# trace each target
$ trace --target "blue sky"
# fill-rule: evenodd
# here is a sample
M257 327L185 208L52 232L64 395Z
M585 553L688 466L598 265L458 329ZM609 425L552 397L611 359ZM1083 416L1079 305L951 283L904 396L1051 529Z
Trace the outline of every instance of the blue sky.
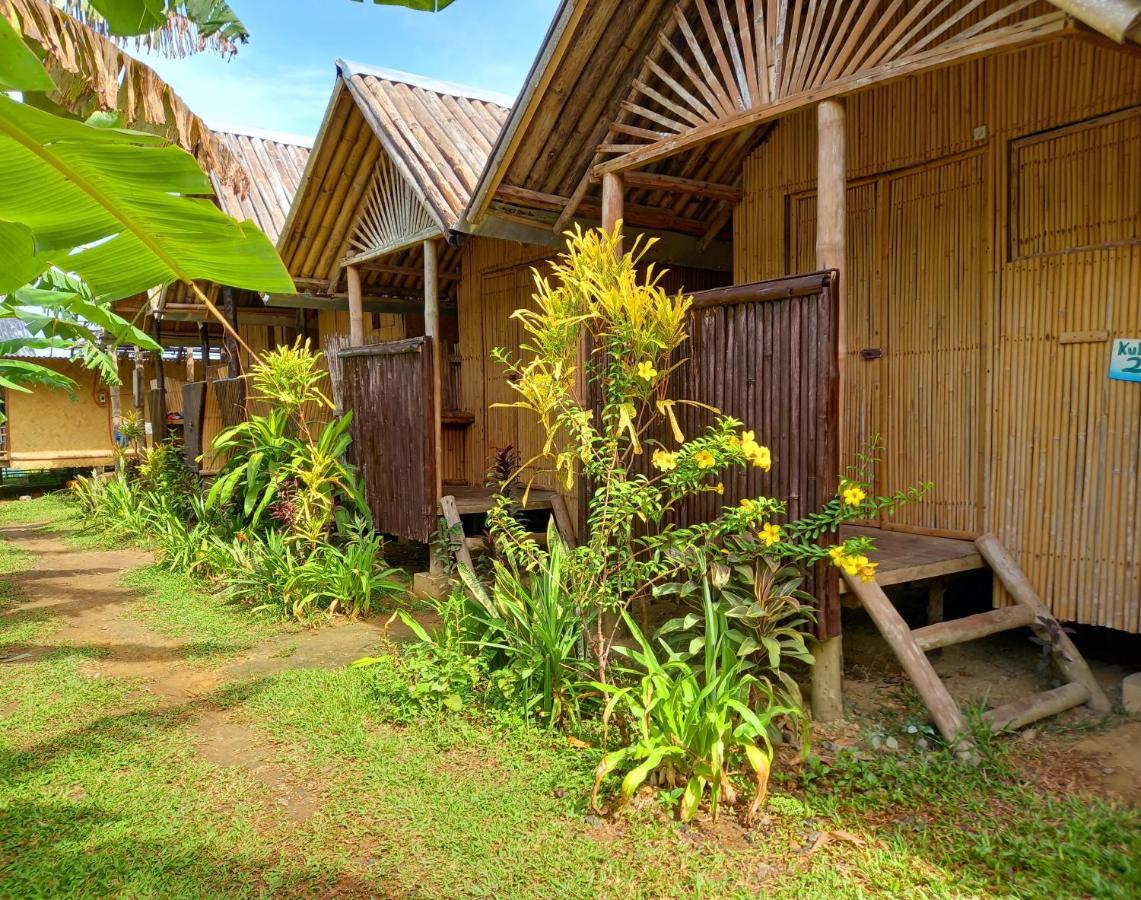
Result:
M251 40L229 62L209 53L175 61L143 56L211 126L261 129L311 136L317 131L333 85L335 59L343 58L515 95L520 88L556 8L558 0L458 0L442 12L433 14L343 0L230 0L251 34Z

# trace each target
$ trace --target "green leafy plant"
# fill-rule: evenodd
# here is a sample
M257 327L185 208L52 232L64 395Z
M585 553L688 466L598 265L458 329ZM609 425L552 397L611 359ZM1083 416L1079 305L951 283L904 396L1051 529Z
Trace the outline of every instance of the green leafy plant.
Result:
M646 780L670 789L684 785L676 810L681 821L691 821L706 793L709 797L711 813L716 820L722 803L733 807L739 799L733 776L746 772L754 786L753 796L742 816L747 824L754 819L767 794L773 751L768 732L779 717L803 718L800 707L776 704L769 685L749 672L750 662L738 653L739 644L730 638L727 615L713 603L708 581L704 590L704 635L694 663L690 652L674 650L660 637L651 643L625 610L622 616L637 646L615 648L628 662L620 668L620 674L634 683L622 686L600 683L593 685L608 697L603 720L607 721L617 713L629 740L624 746L605 755L596 770L592 806L599 810L598 793L605 778L615 770L626 769L618 795L618 804L625 804Z
M568 580L572 573L566 563L570 555L552 522L547 531L547 549L537 551L536 565L527 570L512 560L494 562L490 586L486 588L471 570L461 566L459 571L470 600L469 615L480 633L472 643L487 658L493 680L502 693L553 726L578 716L578 684L585 670L581 656L582 620Z
M379 700L388 716L398 721L406 721L419 713L444 711L459 712L473 699L487 675L484 658L472 654L469 643L471 624L466 599L461 591L455 590L443 599L432 603L433 609L440 621L438 625L427 628L402 609L397 614L417 639L402 644L389 655L359 659L352 667L371 670Z
M640 267L652 242L637 240L629 253L619 253L620 232L575 230L549 276L535 276L534 308L515 311L526 336L519 359L498 351L518 398L511 405L534 414L546 438L541 454L524 466L550 469L568 490L581 478L590 485L585 539L568 555L574 606L582 612L600 682L606 682L610 656L625 610L652 597L658 587L703 576L694 553L720 553L729 537L756 532L760 538L750 546L755 556L810 566L823 559L870 579L876 567L867 555L872 543L863 537L828 547L819 540L850 519L867 517L922 495L920 490L889 498L869 497L868 485L845 478L833 499L802 519L790 521L782 498L750 497L709 520L681 527L671 514L690 499L707 493L724 494L724 472L748 466L769 470L773 455L742 422L716 412L705 431L686 437L675 413L688 400L670 397L670 376L685 345L690 298L666 293L652 265L643 274ZM513 526L500 505L488 518L497 553L528 567L546 564L526 530ZM649 437L652 429L672 435L670 441L655 444ZM596 402L587 402L579 384L588 381ZM593 348L584 365L579 355L583 346ZM744 544L736 550L746 564Z

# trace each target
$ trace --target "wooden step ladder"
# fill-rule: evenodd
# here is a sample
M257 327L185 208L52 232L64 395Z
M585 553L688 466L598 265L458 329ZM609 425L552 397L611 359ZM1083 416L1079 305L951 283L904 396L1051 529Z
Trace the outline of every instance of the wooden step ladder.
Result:
M557 495L551 499L551 513L560 536L568 547L575 547L575 538L573 524L564 497ZM465 566L474 571L472 551L485 551L490 549L486 538L481 536L472 536L456 541L455 552L455 561L457 566ZM449 495L441 498L439 505L439 510L449 530L463 534L462 522L454 496ZM547 537L545 533L531 535L535 540L545 546Z
M1015 605L911 630L876 581L863 582L856 576L843 575L853 595L859 599L914 684L943 736L962 759L973 759L976 755L967 735L967 725L963 715L926 656L926 652L1024 626L1039 624L1056 636L1052 650L1054 661L1069 683L1055 689L1032 695L987 712L984 717L994 731L1013 729L1084 703L1097 713L1109 713L1112 707L1077 648L1036 594L1022 570L994 534L987 533L975 542L980 552L1015 601Z

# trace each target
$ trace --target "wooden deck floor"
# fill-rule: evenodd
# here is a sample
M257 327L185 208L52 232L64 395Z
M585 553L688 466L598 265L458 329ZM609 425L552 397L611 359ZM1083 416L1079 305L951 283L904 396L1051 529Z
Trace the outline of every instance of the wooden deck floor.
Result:
M922 580L967 571L986 568L986 564L973 542L914 534L868 527L844 526L841 530L841 537L869 536L875 540L876 548L874 560L880 563L876 580L882 587ZM841 579L841 593L847 593L847 586Z
M934 537L868 527L844 526L841 531L841 537L868 536L874 539L876 544L875 560L880 563L876 579L882 587L918 581L987 567L972 541ZM444 493L455 497L458 514L465 515L485 513L491 508L493 495L490 489L474 486L444 485ZM551 510L554 491L534 489L529 494L526 510ZM847 593L847 587L841 580L841 593Z
M487 488L463 485L444 485L443 490L444 495L450 494L455 497L457 510L460 515L478 514L487 512L493 506L493 492ZM530 491L525 509L530 510L550 510L555 492L535 488Z

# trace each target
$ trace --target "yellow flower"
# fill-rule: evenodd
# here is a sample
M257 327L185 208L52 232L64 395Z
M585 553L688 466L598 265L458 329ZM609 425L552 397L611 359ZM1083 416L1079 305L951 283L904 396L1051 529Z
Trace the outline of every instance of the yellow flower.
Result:
M771 452L766 446L759 446L751 457L754 466L761 468L766 472L770 470L772 461Z
M676 454L658 448L653 454L652 459L653 465L658 469L664 472L668 472L676 469Z
M861 566L859 572L860 577L862 582L869 582L874 580L879 563L870 563L870 562Z
M771 523L765 523L758 536L766 547L770 547L774 544L779 542L781 538L781 528Z
M638 377L648 382L652 382L659 374L652 361L645 360L637 364L637 370Z
M828 552L830 557L837 566L840 565L840 561L844 556L844 548L839 545L831 547Z
M843 487L841 496L845 504L851 506L858 506L866 499L866 494L859 486L851 484L847 484Z
M724 495L725 488L723 483L719 482L713 489L718 495Z
M694 461L699 469L707 469L715 466L715 457L707 450L701 450L694 455Z

